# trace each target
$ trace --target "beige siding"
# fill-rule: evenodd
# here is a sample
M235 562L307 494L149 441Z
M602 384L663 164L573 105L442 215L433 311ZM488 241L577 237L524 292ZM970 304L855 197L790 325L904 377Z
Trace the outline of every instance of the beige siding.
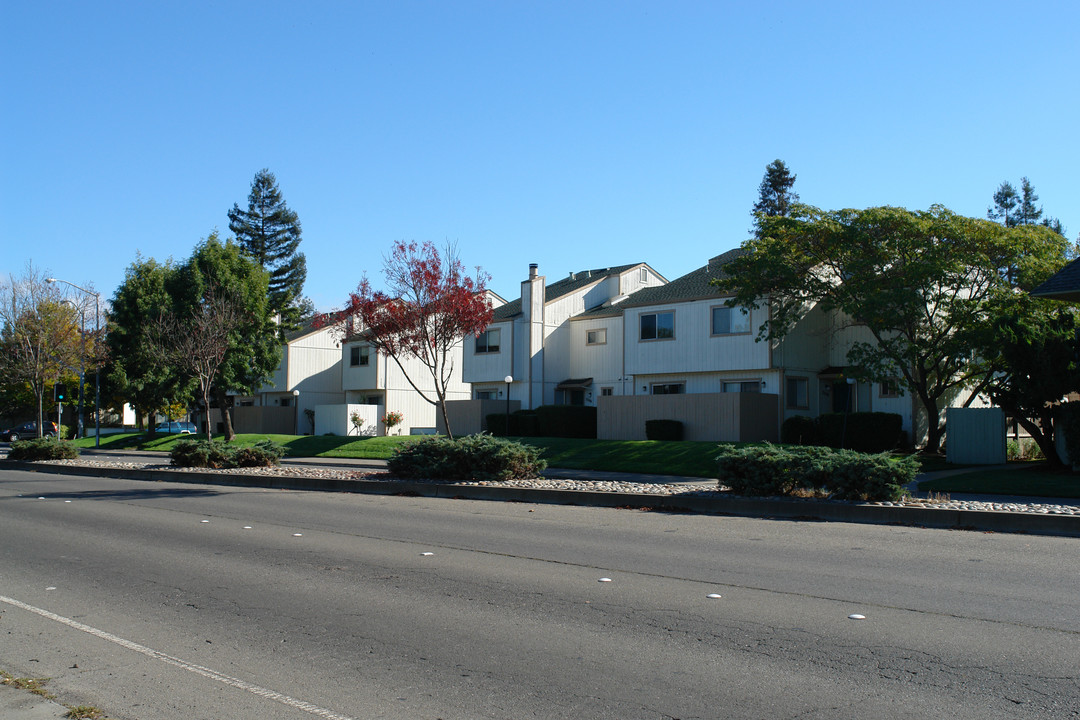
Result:
M459 400L447 402L447 412L453 433L457 437L487 431L486 415L506 412L507 404L505 400ZM439 434L446 434L446 428L439 410L436 411L437 429ZM513 413L521 408L521 401L511 400L509 404L509 411Z
M683 422L684 440L730 442L777 441L778 395L751 393L710 393L702 394L600 397L598 405L598 438L603 439L646 440L645 421L655 419L671 419Z
M466 337L463 344L463 355L461 373L465 383L492 382L502 381L506 375L515 375L512 366L514 332L510 320L491 324L490 329L500 329L500 352L475 354L475 336Z
M621 317L610 317L570 322L568 327L571 334L570 366L567 377L580 378L593 378L593 391L594 399L600 395L600 387L613 387L613 394L624 394L623 384L623 326ZM587 345L587 332L603 329L606 333L606 344Z
M755 341L755 333L711 336L711 307L722 306L722 298L707 300L627 309L624 314L625 326L626 370L627 374L694 372L765 369L770 368L768 343ZM645 313L674 312L675 337L671 339L640 340L640 316ZM755 328L763 309L751 312L750 327Z

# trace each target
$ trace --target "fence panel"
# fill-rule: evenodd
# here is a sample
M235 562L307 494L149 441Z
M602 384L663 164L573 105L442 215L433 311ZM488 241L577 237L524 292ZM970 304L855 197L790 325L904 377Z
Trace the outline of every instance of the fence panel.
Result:
M947 408L946 413L946 458L948 463L973 464L1002 464L1006 462L1006 423L1004 411L1000 408Z

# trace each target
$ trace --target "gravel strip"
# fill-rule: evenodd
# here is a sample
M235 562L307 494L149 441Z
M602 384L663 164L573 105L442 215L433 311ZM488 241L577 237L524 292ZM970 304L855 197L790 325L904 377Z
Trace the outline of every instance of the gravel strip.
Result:
M679 495L697 497L725 497L729 494L719 490L715 481L702 480L701 484L662 484L619 481L581 480L550 478L537 478L528 480L488 481L461 482L431 481L466 486L486 486L660 495ZM904 501L865 503L872 506L895 507L911 507L948 510L988 511L1080 516L1080 505L1008 503L952 500L946 496L941 498L910 498ZM333 468L291 466L285 467L222 469L196 469L201 472L238 475L340 479L391 483L399 481L385 472L362 472ZM165 464L159 464L78 459L70 460L48 461L52 464L178 472L192 470Z

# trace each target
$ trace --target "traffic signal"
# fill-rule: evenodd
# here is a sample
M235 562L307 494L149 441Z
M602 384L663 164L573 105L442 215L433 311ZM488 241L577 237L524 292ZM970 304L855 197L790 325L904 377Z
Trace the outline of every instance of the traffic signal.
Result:
M57 383L54 388L54 392L56 401L61 402L65 400L67 394L65 385L61 383Z

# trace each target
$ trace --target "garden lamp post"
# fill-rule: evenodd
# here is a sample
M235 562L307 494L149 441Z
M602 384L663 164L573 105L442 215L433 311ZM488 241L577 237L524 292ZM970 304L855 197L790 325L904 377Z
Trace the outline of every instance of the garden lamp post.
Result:
M292 391L294 406L295 404L295 434L300 436L299 428L300 430L300 419L299 421L300 414L299 399L300 391L296 389Z
M70 286L88 295L92 295L95 299L95 342L99 342L100 324L100 293L87 289L65 280L54 278L47 278L46 282L53 284L59 282ZM100 447L100 367L98 363L95 363L95 447ZM81 392L80 394L80 404L81 402Z
M511 375L507 375L504 379L506 386L505 424L504 429L504 435L509 438L510 432L509 422L510 406L510 388L513 378Z

